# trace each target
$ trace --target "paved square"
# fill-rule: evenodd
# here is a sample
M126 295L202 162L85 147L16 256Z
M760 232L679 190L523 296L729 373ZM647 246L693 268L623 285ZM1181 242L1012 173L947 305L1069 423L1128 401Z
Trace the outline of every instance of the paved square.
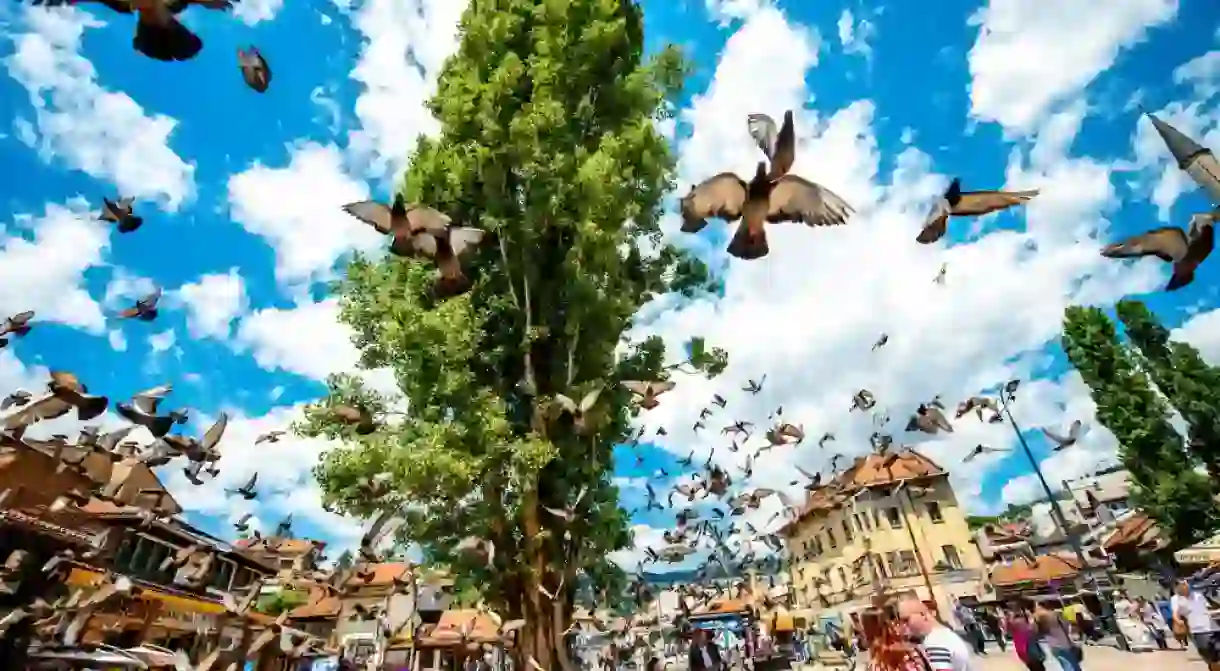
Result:
M1131 653L1104 646L1090 646L1085 648L1084 671L1113 671L1124 669L1131 671L1151 670L1162 671L1205 671L1207 667L1193 650L1186 651L1174 650L1159 652ZM1026 671L1026 667L1021 663L1011 651L1002 653L990 647L986 656L976 657L976 668L980 671ZM1047 671L1058 671L1059 667L1052 661L1047 661Z

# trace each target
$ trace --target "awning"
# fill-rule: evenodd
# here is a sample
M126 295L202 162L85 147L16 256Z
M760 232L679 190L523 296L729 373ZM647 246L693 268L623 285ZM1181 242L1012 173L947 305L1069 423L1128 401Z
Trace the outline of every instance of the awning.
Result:
M790 614L776 614L771 621L771 632L791 632L795 630L795 626L794 617Z
M140 584L141 591L138 598L145 601L159 602L174 612L207 615L222 615L226 613L226 607L220 602L192 596L172 594L163 590ZM106 578L103 572L80 568L74 568L68 577L67 584L76 587L85 587L94 586ZM250 612L245 616L253 623L264 625L274 621L274 619L261 614Z
M1205 565L1220 561L1220 534L1192 546L1174 552L1174 559L1180 564Z

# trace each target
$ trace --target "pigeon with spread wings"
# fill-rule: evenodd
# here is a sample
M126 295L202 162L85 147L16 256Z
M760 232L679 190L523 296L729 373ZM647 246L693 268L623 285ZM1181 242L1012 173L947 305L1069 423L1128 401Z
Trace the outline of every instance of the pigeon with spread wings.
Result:
M238 49L237 53L239 67L244 81L250 88L259 93L265 93L269 86L272 75L269 65L257 47L252 46L247 49Z
M717 217L729 222L741 220L727 250L731 255L746 260L761 258L769 253L765 223L802 222L810 226L844 225L854 211L844 200L824 187L790 173L773 182L769 177L765 163L759 161L754 177L748 183L733 173L721 173L695 186L681 200L682 232L696 233L705 228L709 217Z
M1220 216L1220 210L1207 214L1192 215L1187 232L1173 226L1157 228L1135 236L1116 244L1107 245L1102 251L1102 256L1109 258L1124 258L1154 256L1173 265L1173 273L1165 289L1170 292L1179 289L1193 282L1197 267L1210 255L1214 246L1214 224Z
M128 197L122 197L115 201L103 197L103 205L99 216L100 220L116 224L117 230L121 233L132 233L143 225L142 217L135 215L133 210L134 198Z
M955 178L929 215L916 239L920 244L931 244L943 238L946 233L950 217L977 217L1027 203L1039 194L1039 190L1015 191L962 191L960 179Z
M1078 442L1083 432L1083 424L1081 420L1074 420L1070 426L1066 436L1062 436L1057 433L1046 428L1041 429L1047 437L1055 443L1053 450L1058 451L1065 449L1074 445Z
M158 315L158 304L162 294L162 290L158 287L152 292L137 301L133 307L121 311L118 316L124 319L134 318L143 321L153 321Z
M654 408L659 405L658 397L663 394L675 388L676 383L669 381L648 381L626 380L621 383L623 387L639 398L638 405L646 410Z
M777 180L789 172L794 162L795 153L794 113L790 110L785 112L783 126L778 126L773 118L765 114L749 114L747 118L748 128L751 136L770 161L769 180Z

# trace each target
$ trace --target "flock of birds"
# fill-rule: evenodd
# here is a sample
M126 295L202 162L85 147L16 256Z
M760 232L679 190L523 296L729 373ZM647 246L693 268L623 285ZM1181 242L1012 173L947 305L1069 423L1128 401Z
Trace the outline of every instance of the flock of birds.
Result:
M75 470L93 481L92 489L66 492L50 508L56 513L98 499L141 510L145 525L166 521L160 507L165 492L139 490L130 484L136 467L158 468L181 458L186 479L197 486L217 476L227 418L223 413L201 437L171 433L189 419L185 410L160 411L171 385L142 391L114 409L129 425L105 434L96 426L84 428L74 442L64 434L40 441L25 438L28 427L72 413L83 423L104 415L110 400L93 394L71 372L55 371L41 395L17 389L0 402L0 450L34 450L54 456L60 470ZM766 452L791 448L807 441L804 426L784 420L782 406L770 414L760 435L751 421L730 420L720 430L737 462L735 474L714 460L715 448L696 466L694 451L679 463L686 474L658 472L656 477L673 485L663 494L649 481L644 511L674 510L675 527L664 532L664 546L647 549L647 562L681 562L704 546L712 551L698 569L701 583L718 575L739 575L747 568L785 560L758 555L756 542L782 555L782 538L739 518L774 496L782 507L765 523L798 518L802 504L778 489L751 485L755 467ZM787 111L781 124L765 114L748 115L747 130L765 156L748 181L731 172L721 172L694 186L680 201L683 233L700 233L710 217L739 223L726 251L736 258L753 261L769 254L766 223L800 222L812 227L844 225L855 210L828 188L790 173L796 153L793 111ZM436 297L454 297L472 288L459 260L486 237L481 229L455 224L449 216L429 206L406 202L400 195L389 204L368 199L343 206L346 212L392 239L388 251L397 256L429 259L437 266ZM96 2L117 13L137 16L133 48L150 58L165 61L191 60L203 49L203 41L176 18L186 9L231 10L234 0L30 0L34 5L55 6ZM1174 265L1168 291L1188 285L1214 245L1216 212L1192 216L1189 228L1161 227L1104 248L1103 255L1115 258L1154 256ZM128 578L113 573L87 597L80 589L53 604L38 600L0 619L0 633L22 621L32 622L41 637L71 645L79 642L89 620L108 600L136 595L140 589ZM952 219L983 216L1030 202L1039 191L965 191L955 178L930 211L915 239L922 245L943 240ZM175 585L216 595L232 614L245 614L258 594L257 583L242 593L219 593L207 585L215 568L215 548L191 546L166 559L163 570L176 569ZM353 569L302 576L339 593L368 576L378 557L374 549L390 518L389 512L372 523ZM877 399L863 388L851 397L850 411L873 412L872 448L880 455L895 455L888 414L876 409ZM955 431L939 396L915 407L904 429L934 435ZM1003 399L1015 393L1015 380L1002 388L999 397L973 396L957 405L955 419L974 413L979 421L1002 422ZM268 89L272 71L257 47L238 50L238 66L247 85L261 94ZM279 636L285 653L299 656L312 650L318 642L287 632L283 616L257 638L247 653L253 654ZM143 225L130 196L104 200L100 217L127 235ZM831 478L797 469L802 478L790 482L807 490L844 488L844 454L830 457ZM361 408L343 405L331 408L334 418L364 436L377 430L384 421ZM669 381L625 381L643 410L655 408L676 383ZM558 396L557 412L570 416L579 431L597 399L596 391L578 401ZM33 311L8 317L0 327L0 348L30 332ZM119 317L149 321L158 318L159 287L120 313ZM686 611L721 595L717 589L696 585L687 587L681 601ZM717 393L693 422L694 431L704 430L729 403ZM1059 450L1074 445L1082 435L1082 423L1076 420L1065 434L1043 429ZM65 551L41 568L47 575L59 575L74 563L90 559ZM4 562L3 577L19 576L30 555L18 549ZM215 649L196 667L180 659L181 668L205 671L230 651ZM256 473L242 486L227 492L248 500L258 497ZM461 542L458 550L495 554L487 542L473 537ZM648 594L642 562L631 587L639 600ZM1001 450L980 443L964 457L964 461ZM136 428L144 428L154 440L148 445L127 439ZM371 497L389 485L384 477L365 483ZM409 569L393 583L403 591L413 584ZM749 381L741 391L758 394L766 378ZM522 621L498 622L505 635L523 625ZM575 516L579 499L567 509L550 511L557 516ZM260 436L258 442L277 442L283 430ZM827 432L816 443L820 449L836 438ZM637 447L648 431L642 427L630 443ZM872 349L884 348L890 336L881 334ZM248 528L248 515L235 524L239 531ZM375 607L364 614L371 619L383 614ZM85 467L100 455L102 468ZM944 284L946 265L933 281ZM0 504L13 497L10 491L0 494ZM274 542L254 535L253 544Z
M106 502L139 515L139 527L146 530L156 524L172 524L164 488L142 488L138 471L180 463L187 481L199 486L220 474L221 444L229 420L223 412L201 436L172 432L189 421L188 410L166 410L162 407L173 386L166 384L134 394L129 401L113 403L113 411L127 423L119 429L104 431L99 425L112 405L108 397L92 393L73 372L51 371L45 390L35 392L17 388L0 401L0 452L11 455L24 451L54 460L56 474L75 474L80 485L58 494L45 510L52 515L80 511L94 501ZM29 624L38 647L79 647L92 620L100 613L126 609L144 589L125 574L103 570L101 581L51 602L39 597L19 606L0 619L0 639L20 624ZM209 596L224 604L230 615L244 616L258 596L262 585L257 581L234 593L210 586L219 566L216 546L197 544L184 547L164 560L158 569L171 575L174 588ZM373 567L381 561L376 551L386 519L375 524L363 541L358 559L348 570L317 571L324 544L312 540L307 561L281 578L340 593L350 591L372 576ZM211 650L196 666L180 655L177 666L184 671L208 671L222 658L253 656L278 638L282 652L293 659L323 651L319 640L286 627L286 614L262 630L244 652L231 648ZM109 546L109 530L94 541L94 548L84 551L62 550L36 572L50 582L63 582L73 566L90 567ZM10 553L0 570L0 594L17 595L36 560L32 552L21 548ZM250 514L235 521L234 528L247 536L246 551L274 553L279 543L291 536L291 516L282 523L274 536L264 537L249 526ZM365 411L341 404L332 409L336 421L353 427L358 434L374 431L382 422ZM10 337L23 338L33 329L35 313L29 310L0 321L0 347L8 346ZM33 437L38 424L69 416L85 424L76 437L57 433L41 439ZM143 299L120 316L155 319L155 300ZM225 492L250 501L258 496L256 471L243 485ZM0 510L22 505L20 487L0 491ZM259 435L254 444L279 442L287 432L279 428ZM370 496L384 495L385 480L376 479L368 485ZM416 571L395 578L396 589L406 589ZM378 618L384 610L370 607L357 613L357 617ZM132 434L142 428L153 440L143 443ZM424 578L443 585L443 575ZM235 660L227 668L242 668Z
M700 605L725 596L724 589L708 585L715 579L742 575L752 569L782 569L788 562L812 558L810 546L796 553L783 542L783 528L799 518L806 500L796 500L783 490L754 484L755 472L768 452L779 453L806 443L808 435L804 425L785 419L783 406L774 409L763 423L722 416L730 405L726 394L715 393L693 420L693 433L717 429L733 464L726 466L716 458L717 448L712 446L704 459L697 459L694 450L678 462L679 471L663 468L652 473L644 486L645 500L642 506L629 512L673 511L673 527L663 530L663 545L645 548L646 558L638 565L632 587L642 605L649 596L644 568L649 563L680 563L702 550L709 551L698 566L695 583L682 589L681 605L687 616ZM902 453L894 447L896 428L931 436L954 432L954 423L974 414L978 422L1003 423L1006 404L1015 398L1020 381L1011 379L994 394L970 396L957 404L951 421L939 396L915 406L902 426L893 423L872 392L863 388L852 395L847 412L871 413L871 447L883 459L882 468L890 467ZM800 476L787 484L811 492L822 490L834 498L852 494L853 486L849 471L860 462L838 452L830 456L828 477L793 466ZM676 388L675 381L623 381L643 412L660 406L664 394ZM1083 423L1077 419L1064 433L1052 428L1041 429L1058 451L1075 445L1083 435ZM645 456L636 449L646 439L669 434L663 426L650 430L642 425L628 445L635 451L635 467L645 466ZM749 512L760 509L771 496L778 500L780 508L759 525L745 519ZM979 443L962 458L966 461L1006 450ZM747 380L740 391L753 396L762 391L766 378ZM820 450L836 440L834 433L826 432L815 441ZM883 335L874 348L883 347L888 338ZM740 582L733 588L739 593L743 588Z

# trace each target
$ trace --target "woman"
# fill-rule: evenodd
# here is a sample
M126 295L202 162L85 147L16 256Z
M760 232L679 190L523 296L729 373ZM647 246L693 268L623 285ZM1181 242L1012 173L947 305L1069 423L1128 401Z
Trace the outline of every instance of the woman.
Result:
M880 611L860 619L861 630L867 643L868 655L867 671L933 671L929 662L911 638L904 625L890 618L888 611Z
M1006 628L1011 637L1014 649L1021 662L1031 671L1045 671L1045 653L1042 648L1033 623L1029 617L1028 607L1022 603L1018 603L1009 612L1006 619Z
M1119 630L1127 641L1131 652L1147 652L1155 649L1155 644L1150 631L1144 622L1138 606L1130 599L1125 591L1118 591L1114 607L1116 620Z
M1081 671L1082 648L1071 640L1067 624L1061 615L1048 609L1044 604L1038 603L1035 608L1034 613L1035 630L1041 640L1045 643L1063 671Z

